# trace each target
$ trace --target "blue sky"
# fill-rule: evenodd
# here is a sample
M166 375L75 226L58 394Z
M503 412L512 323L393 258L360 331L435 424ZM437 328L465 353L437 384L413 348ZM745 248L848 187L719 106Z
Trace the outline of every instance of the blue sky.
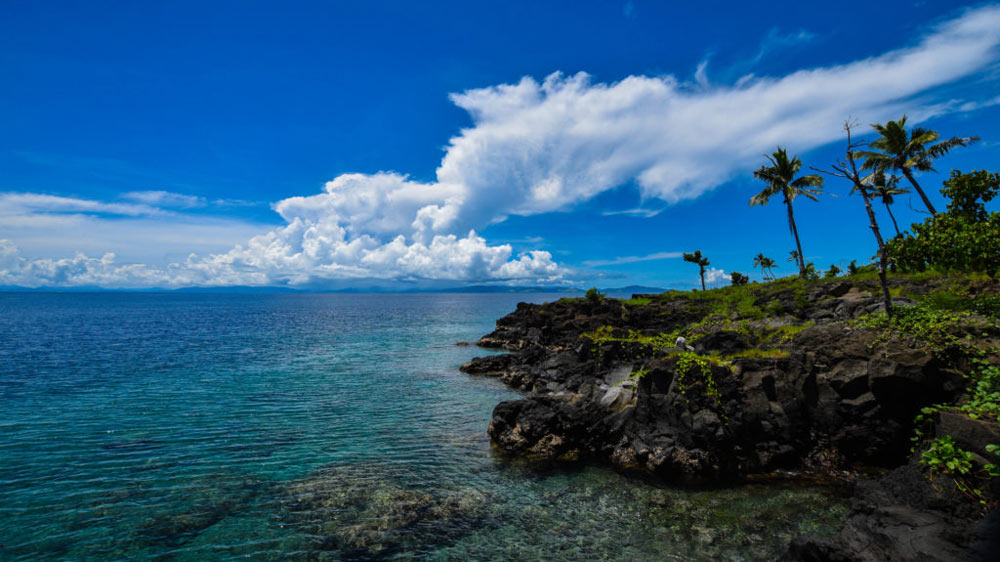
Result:
M134 287L203 285L388 286L406 287L477 283L691 287L697 270L677 257L680 252L701 249L719 272L749 271L758 251L778 259L780 274L794 270L784 259L793 245L781 203L749 209L747 199L762 187L750 174L777 143L812 165L826 166L843 153L839 124L850 115L865 124L909 114L911 120L950 136L978 135L984 140L939 160L939 173L919 176L933 196L950 168L995 170L1000 152L1000 9L996 5L935 2L752 5L744 2L663 3L659 2L170 2L7 2L0 11L0 285ZM861 201L832 179L821 202L795 202L804 253L821 268L871 256L875 249ZM919 198L904 195L893 209L903 226L921 218Z

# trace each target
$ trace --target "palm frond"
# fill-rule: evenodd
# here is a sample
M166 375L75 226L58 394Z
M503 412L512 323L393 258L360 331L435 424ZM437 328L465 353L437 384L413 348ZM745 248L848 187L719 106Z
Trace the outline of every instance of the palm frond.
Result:
M952 148L959 147L963 147L970 143L980 140L979 137L972 136L963 138L955 137L937 143L926 150L928 158L935 159L948 153Z

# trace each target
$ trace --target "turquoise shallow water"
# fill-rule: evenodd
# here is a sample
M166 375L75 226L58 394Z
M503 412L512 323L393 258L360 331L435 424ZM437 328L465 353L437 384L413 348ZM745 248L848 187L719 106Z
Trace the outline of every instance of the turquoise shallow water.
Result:
M465 376L456 367L485 350L453 344L478 338L521 300L552 300L553 295L241 295L0 293L0 559L344 559L751 560L772 558L795 533L831 531L847 510L843 498L817 486L776 484L696 491L657 486L595 467L542 468L500 458L491 451L485 432L494 404L518 396L495 380Z

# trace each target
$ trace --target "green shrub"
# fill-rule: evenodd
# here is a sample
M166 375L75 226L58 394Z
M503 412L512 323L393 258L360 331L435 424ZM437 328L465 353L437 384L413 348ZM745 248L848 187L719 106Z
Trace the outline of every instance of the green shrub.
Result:
M810 262L805 265L805 279L809 281L814 281L819 279L819 275L815 267L815 263Z
M593 288L588 289L585 295L585 297L588 301L596 303L602 301L605 295L599 292L596 287L591 287Z
M932 269L945 272L982 272L992 276L1000 275L1000 212L986 213L985 203L996 197L1000 188L1000 174L980 170L965 174L954 170L940 192L951 199L946 212L937 214L911 226L912 234L892 239L887 243L887 248L894 263L904 272L917 272Z

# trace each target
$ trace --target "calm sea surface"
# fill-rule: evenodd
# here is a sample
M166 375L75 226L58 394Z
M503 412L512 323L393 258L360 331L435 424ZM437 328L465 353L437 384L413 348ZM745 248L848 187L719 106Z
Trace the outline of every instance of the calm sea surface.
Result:
M548 469L503 459L491 451L485 431L495 404L519 396L495 380L462 375L457 366L486 350L454 345L483 335L521 300L540 302L558 295L411 294L407 295L0 294L0 559L325 559L540 560L748 560L773 558L794 533L829 533L846 512L845 501L824 488L784 484L695 491L654 486L598 467Z

